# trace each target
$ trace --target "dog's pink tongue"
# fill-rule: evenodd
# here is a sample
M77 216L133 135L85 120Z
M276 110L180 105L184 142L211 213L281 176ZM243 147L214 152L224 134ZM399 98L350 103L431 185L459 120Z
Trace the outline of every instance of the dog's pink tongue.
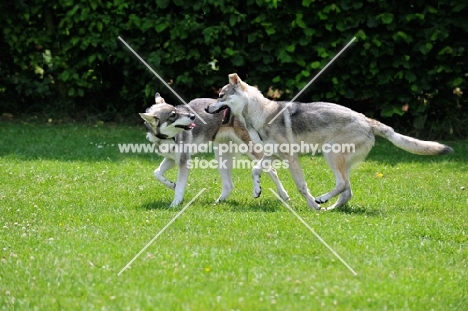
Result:
M193 128L197 125L195 123L191 123L190 126L192 128Z
M223 112L223 120L226 120L226 116L227 116L228 109L224 109Z

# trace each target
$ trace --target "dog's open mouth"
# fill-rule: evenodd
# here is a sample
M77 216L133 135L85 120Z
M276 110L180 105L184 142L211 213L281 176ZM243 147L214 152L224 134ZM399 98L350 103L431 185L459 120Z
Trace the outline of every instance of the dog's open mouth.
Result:
M220 107L215 111L211 112L209 111L209 107L206 107L205 110L208 113L214 114L215 113L219 113L219 112L224 110L223 115L222 124L224 125L229 123L231 118L231 112L230 108L226 105L224 105Z
M223 116L222 123L223 125L229 123L231 116L231 111L229 107L228 106L224 106Z
M188 131L188 130L192 130L196 125L195 123L191 123L191 124L185 126L181 125L176 125L175 127L181 128Z

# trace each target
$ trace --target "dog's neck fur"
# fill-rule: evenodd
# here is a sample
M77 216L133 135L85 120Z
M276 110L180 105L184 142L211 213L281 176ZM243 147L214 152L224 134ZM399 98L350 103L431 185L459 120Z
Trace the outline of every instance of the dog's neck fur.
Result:
M171 139L175 141L175 137L169 138L167 135L159 133L154 133L153 135L160 140L171 140Z
M150 141L157 147L164 143L173 143L176 141L176 137L168 138L166 135L160 134L157 135L151 132L148 132L147 135L147 139Z
M175 141L175 137L169 138L168 135L163 134L158 132L159 131L153 131L153 130L149 124L146 121L144 125L145 125L148 131L148 137L149 139L150 135L156 140L157 139L162 141L166 140L170 140L171 139Z
M156 153L161 156L166 157L172 158L177 157L177 153L175 153L176 143L177 145L176 138L172 138L160 139L150 132L148 132L146 136L148 140L154 144Z
M279 105L276 101L270 100L264 97L258 89L247 84L248 89L246 93L252 95L246 99L246 103L242 112L243 120L247 127L252 127L255 131L260 132L271 119L272 118L268 116L274 116L279 109ZM266 117L257 117L260 115L264 116Z

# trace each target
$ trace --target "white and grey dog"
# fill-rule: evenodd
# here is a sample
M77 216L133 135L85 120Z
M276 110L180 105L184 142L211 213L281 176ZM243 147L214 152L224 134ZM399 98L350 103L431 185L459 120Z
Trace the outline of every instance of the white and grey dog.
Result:
M336 185L330 192L315 198L310 194L300 165L298 152L292 153L278 151L274 154L265 156L263 160L276 156L289 161L289 168L297 188L306 200L309 207L320 210L320 204L325 202L334 197L339 195L338 201L326 210L331 209L344 205L352 196L351 185L349 179L349 174L352 167L365 159L374 144L375 135L383 137L391 141L394 145L411 153L422 155L433 155L444 154L453 152L452 148L436 142L423 141L396 133L392 128L345 107L335 104L322 102L306 103L293 103L272 101L264 97L258 89L242 81L237 74L229 74L229 83L221 89L218 100L205 110L210 113L216 113L227 108L245 124L252 139L259 142L273 144L290 144L312 143L318 145L321 149L325 144L332 145L346 145L353 144L354 148L353 152L340 151L324 153L325 158L334 174ZM262 167L261 162L253 168L254 196L257 197L261 194L260 177ZM269 124L279 114L278 118Z
M244 143L248 144L251 140L245 127L239 120L229 113L214 115L206 113L204 108L214 103L216 99L204 98L195 99L187 104L207 123L205 124L197 118L186 105L173 106L166 103L157 92L155 98L155 104L139 115L144 119L146 128L148 129L147 138L156 145L158 154L164 157L163 161L154 172L156 179L169 188L175 190L175 195L170 207L178 206L183 199L189 173L189 167L188 162L193 154L191 148L177 148L183 144L190 144L195 145L206 144L212 141L215 146L222 142ZM222 191L217 201L222 201L227 199L233 189L232 174L234 152L228 151L219 156L218 148L213 147L218 163L224 163L218 167L222 182ZM274 182L281 197L288 200L289 196L279 180L276 172L273 168L269 173ZM178 175L176 184L165 178L164 174L174 166L178 166ZM263 153L252 152L247 154L250 158L258 160L262 159Z

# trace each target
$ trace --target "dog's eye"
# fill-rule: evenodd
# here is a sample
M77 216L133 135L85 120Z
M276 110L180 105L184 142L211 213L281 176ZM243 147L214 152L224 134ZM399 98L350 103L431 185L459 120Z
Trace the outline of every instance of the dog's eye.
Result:
M223 98L225 94L223 93L219 93L219 98Z
M175 117L176 116L176 112L174 109L171 113L171 117Z

